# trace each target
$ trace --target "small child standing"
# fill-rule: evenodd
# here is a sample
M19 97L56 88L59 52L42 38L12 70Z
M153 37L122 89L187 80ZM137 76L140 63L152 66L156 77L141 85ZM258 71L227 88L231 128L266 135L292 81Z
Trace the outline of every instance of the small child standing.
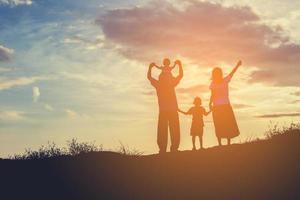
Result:
M203 119L203 115L207 116L211 111L207 112L206 112L205 108L202 107L202 102L201 98L197 97L194 100L193 105L194 103L194 107L192 107L186 112L179 110L178 111L186 115L192 115L192 123L190 131L190 135L192 136L193 150L196 150L195 139L197 135L199 138L200 145L200 149L204 148L203 147L203 138L202 140L203 134L203 130L204 124Z

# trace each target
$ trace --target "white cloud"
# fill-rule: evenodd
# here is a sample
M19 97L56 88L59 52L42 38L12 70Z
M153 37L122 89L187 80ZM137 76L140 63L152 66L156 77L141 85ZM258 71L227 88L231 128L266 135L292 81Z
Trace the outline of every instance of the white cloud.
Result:
M47 104L44 104L44 108L49 111L53 111L54 109L51 105Z
M83 45L86 50L95 50L99 48L108 48L109 46L108 42L105 40L103 35L98 35L95 40L93 40L87 39L77 35L78 36L69 37L64 39L63 42L65 44L76 44Z
M66 79L76 80L77 81L81 81L96 85L102 86L110 84L112 81L113 80L109 78L102 74L93 72L87 73L77 73L61 72L62 77Z
M41 94L40 91L39 87L36 87L36 86L32 88L33 96L33 101L36 102L37 102Z
M13 111L13 110L11 111L0 111L0 120L3 121L18 121L24 119L24 112L17 111Z
M34 2L31 0L0 0L0 6L1 4L13 6L24 5L30 5Z
M69 118L75 118L79 117L79 114L78 113L74 111L69 109L65 109L65 112Z
M37 81L41 80L45 80L50 79L46 77L42 77L36 76L38 77L22 77L14 79L10 79L5 77L0 77L0 90L10 89L11 88L19 86L29 85Z
M65 112L68 117L72 119L84 119L88 120L86 119L91 119L91 117L85 114L82 114L70 109L65 109Z
M14 50L1 45L0 46L0 61L9 61L11 58L14 52Z

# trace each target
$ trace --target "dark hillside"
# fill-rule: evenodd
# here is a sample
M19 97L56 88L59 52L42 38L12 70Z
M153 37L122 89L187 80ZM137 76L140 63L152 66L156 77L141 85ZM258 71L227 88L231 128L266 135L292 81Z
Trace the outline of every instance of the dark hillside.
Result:
M300 135L299 131L275 136L270 139L243 144L235 144L231 146L216 147L197 152L185 151L161 156L157 155L139 156L127 156L110 152L105 152L82 154L74 157L70 156L63 156L55 158L32 160L0 160L1 182L1 199L50 199L54 200L63 199L156 199L244 199L300 199Z

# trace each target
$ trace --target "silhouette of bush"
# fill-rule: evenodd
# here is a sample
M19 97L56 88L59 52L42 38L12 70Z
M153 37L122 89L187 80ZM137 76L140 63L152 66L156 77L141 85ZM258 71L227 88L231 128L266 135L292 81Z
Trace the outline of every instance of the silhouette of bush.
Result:
M262 139L257 137L249 136L247 138L242 141L241 139L239 143L244 144L242 143L246 144L249 143L253 143L261 141Z
M102 145L96 145L95 142L78 142L75 138L68 141L67 142L67 147L63 147L61 148L56 146L56 144L52 142L52 143L48 142L47 146L42 145L38 150L33 150L29 148L24 150L26 151L22 154L16 154L12 156L9 156L10 159L19 160L25 160L42 159L53 158L61 156L75 156L80 154L84 154L94 152L99 152L103 151L103 149ZM135 156L139 156L144 154L140 151L135 149L131 149L127 146L120 142L120 146L117 150L117 152L123 155Z
M122 142L118 142L120 143L119 149L116 151L123 155L136 156L140 156L144 154L143 152L136 149L131 149L127 146L125 146Z
M240 143L255 143L260 141L271 140L279 137L292 135L295 134L300 134L300 123L292 123L288 126L280 126L277 124L273 125L272 123L269 127L269 131L268 129L265 133L265 138L252 137L252 136L247 137L244 141L240 141Z
M11 159L24 160L40 159L44 159L66 155L66 154L65 150L58 147L57 147L55 143L51 143L49 141L47 146L43 146L43 145L37 150L25 149L25 151L24 153L20 155L16 154L14 156L10 157Z
M68 150L67 154L72 156L84 153L97 152L103 151L102 145L98 146L96 146L94 142L81 142L81 143L76 140L78 139L73 139L69 141L67 141Z
M277 124L272 127L270 127L268 131L266 133L266 139L273 139L284 135L299 134L300 134L300 123L292 123L288 126L279 127Z
M78 142L77 139L73 139L69 141L67 141L67 147L60 148L56 146L56 144L52 142L52 143L48 142L47 146L42 145L38 150L27 149L26 148L24 153L22 154L16 154L12 156L8 157L11 159L18 160L44 159L57 157L62 156L73 156L78 155L84 153L96 152L100 152L104 150L103 149L101 145L100 146L96 146L94 142Z

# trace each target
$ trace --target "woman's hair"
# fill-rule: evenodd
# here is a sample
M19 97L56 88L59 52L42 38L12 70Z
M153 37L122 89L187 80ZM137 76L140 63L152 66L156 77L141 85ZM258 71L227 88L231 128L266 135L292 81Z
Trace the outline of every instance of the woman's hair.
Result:
M202 103L202 101L200 97L195 97L193 104L197 105L201 105Z
M222 82L223 78L223 73L221 68L219 67L215 67L212 72L212 78L211 76L212 82L218 83Z

